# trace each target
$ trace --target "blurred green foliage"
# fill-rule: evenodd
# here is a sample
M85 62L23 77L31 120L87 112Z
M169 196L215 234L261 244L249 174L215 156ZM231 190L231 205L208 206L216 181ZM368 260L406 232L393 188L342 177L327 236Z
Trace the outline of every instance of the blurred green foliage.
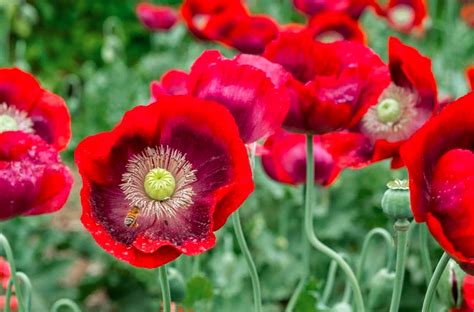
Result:
M214 44L199 42L189 35L182 24L167 33L148 33L140 24L134 14L135 0L106 1L30 0L28 9L16 13L13 21L11 53L16 64L31 71L47 86L63 96L70 107L74 137L65 157L73 168L72 153L78 142L86 136L112 128L126 111L136 105L147 103L149 98L149 82L172 68L188 69L193 60L206 49L217 48L229 56L234 53ZM45 312L54 300L67 296L81 304L85 311L109 312L159 311L160 291L157 272L134 268L113 258L100 249L81 225L79 195L80 179L76 176L76 185L67 206L54 216L15 219L2 224L2 229L12 244L19 268L30 276L34 285L33 311ZM283 311L299 280L302 218L302 189L284 186L269 180L257 165L255 192L242 209L244 231L256 261L261 280L265 312ZM319 190L315 210L315 230L322 240L355 261L366 233L374 227L384 227L391 231L391 223L379 208L386 181L407 176L405 170L391 171L386 161L361 170L344 172L338 181L328 190ZM228 223L218 234L218 244L212 251L195 258L182 256L171 265L182 274L183 280L172 286L173 297L196 311L249 311L253 305L251 285L244 260ZM474 62L474 47L473 32L458 19L458 1L430 1L431 25L423 38L401 35L388 28L385 22L368 13L362 17L362 24L367 32L370 46L385 58L388 35L395 35L431 57L441 94L456 97L468 91L463 72L466 65ZM402 311L419 311L425 287L416 238L417 231L412 231L406 286L403 292ZM297 311L309 311L316 309L329 265L328 259L317 252L311 251L311 278L297 304ZM249 0L250 11L272 14L280 23L305 20L292 9L289 0ZM374 244L370 251L371 262L366 269L367 282L361 286L368 292L370 278L383 267L385 260L378 250L383 245ZM334 292L328 303L332 306L341 300L345 282L342 274L338 274ZM439 255L441 250L432 243L433 262ZM159 1L177 7L180 1Z

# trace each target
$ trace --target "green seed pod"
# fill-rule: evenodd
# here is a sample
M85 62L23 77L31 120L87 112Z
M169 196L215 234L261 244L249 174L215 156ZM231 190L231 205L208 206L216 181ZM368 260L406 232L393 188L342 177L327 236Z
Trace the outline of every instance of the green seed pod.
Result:
M385 214L395 219L409 219L413 218L413 216L410 205L410 197L407 180L396 180L388 183L387 185L388 189L383 196L381 205L383 210Z
M186 293L186 287L185 282L180 272L177 270L173 268L168 268L168 276L170 288L171 300L174 302L180 303L184 300Z
M395 273L390 272L385 268L377 272L369 282L369 286L370 290L368 298L368 306L370 311L387 311L390 305L391 294L392 294L395 277Z

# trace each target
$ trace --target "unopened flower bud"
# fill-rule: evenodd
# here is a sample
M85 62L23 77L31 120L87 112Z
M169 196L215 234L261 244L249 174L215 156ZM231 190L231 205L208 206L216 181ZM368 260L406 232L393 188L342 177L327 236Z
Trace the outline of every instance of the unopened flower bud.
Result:
M385 268L377 272L370 281L369 284L370 290L368 300L368 306L371 311L385 311L389 309L391 295L393 288L395 277L395 273L390 272Z
M177 270L173 268L168 268L168 276L170 288L170 292L172 301L177 302L181 302L184 300L186 292L185 289L186 287L185 282L180 272Z

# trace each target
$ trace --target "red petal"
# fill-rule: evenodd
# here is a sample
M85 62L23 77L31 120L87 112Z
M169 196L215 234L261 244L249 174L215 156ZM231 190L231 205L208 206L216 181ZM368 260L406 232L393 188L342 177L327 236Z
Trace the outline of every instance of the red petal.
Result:
M321 136L322 147L329 152L334 158L339 167L344 168L360 168L369 164L372 163L373 147L368 138L360 133L344 132L333 132Z
M402 146L400 152L403 160L408 169L410 180L411 203L415 218L417 222L421 222L425 221L430 205L433 171L434 167L438 160L443 154L452 149L458 148L463 149L469 149L473 146L474 130L474 93L472 93L450 104L445 108L436 116L432 118L420 129L415 133L409 141Z
M178 14L173 8L165 6L159 6L149 3L143 2L136 5L136 13L140 20L144 26L151 30L168 30L173 27L176 23L178 19Z
M0 104L5 103L10 106L10 105L15 107L19 110L29 112L43 93L43 91L39 84L33 76L16 68L2 68L0 71Z
M2 207L0 219L7 219L21 215L34 215L55 212L64 206L72 186L72 177L67 167L62 163L56 150L37 136L19 132L6 132L0 133L0 182L2 191L0 195L0 203Z
M427 8L426 4L424 0L390 0L386 8L383 9L383 15L386 16L390 24L399 31L403 32L408 33L414 30L419 31L423 31L424 22L427 17ZM403 14L404 20L397 21L397 14ZM397 12L397 10L403 10L403 12ZM411 14L411 16L407 16L407 14Z
M215 101L224 105L233 115L239 128L241 136L245 143L252 143L272 133L281 126L289 106L289 97L285 87L274 83L288 80L288 75L279 65L273 64L261 57L249 55L231 60L225 59L214 52L206 52L194 63L189 76L189 92L196 97ZM277 76L271 78L270 74ZM265 72L267 68L271 70Z
M152 100L156 101L160 96L165 95L186 95L188 92L187 87L188 79L188 75L185 71L177 70L173 69L165 73L161 78L160 82L154 81L150 84L150 89L152 97Z
M264 52L266 45L277 37L279 32L276 22L267 16L250 16L244 19L243 19L237 23L230 33L228 38L229 44L238 50L243 53L256 54L260 54Z

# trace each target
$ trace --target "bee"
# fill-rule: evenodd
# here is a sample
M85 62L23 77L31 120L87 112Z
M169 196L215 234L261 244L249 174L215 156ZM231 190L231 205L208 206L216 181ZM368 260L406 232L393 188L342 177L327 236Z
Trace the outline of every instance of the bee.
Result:
M139 208L134 206L128 212L125 218L124 219L124 224L126 227L133 228L137 226L137 220L140 212Z

